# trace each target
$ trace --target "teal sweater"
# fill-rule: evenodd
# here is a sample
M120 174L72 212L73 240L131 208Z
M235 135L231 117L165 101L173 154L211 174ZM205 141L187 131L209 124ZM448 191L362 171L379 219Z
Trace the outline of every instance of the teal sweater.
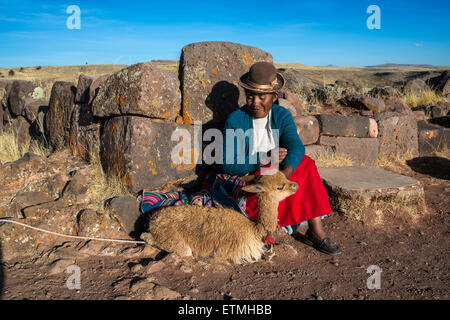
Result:
M241 128L244 132L249 129L253 129L253 119L246 104L243 107L230 114L226 121L224 129L223 159L222 172L232 175L242 176L257 170L261 167L260 160L260 154L257 155L256 164L251 164L250 159L250 142L249 135L245 135L243 147L239 153L237 152L238 144L238 137L234 137L234 151L227 154L227 138L226 130L229 129L236 130ZM279 147L287 148L287 156L279 165L289 165L295 170L305 154L305 148L297 132L297 129L292 116L289 110L276 104L273 104L271 110L270 127L274 130L278 129L279 137ZM242 164L238 163L239 156L246 161Z

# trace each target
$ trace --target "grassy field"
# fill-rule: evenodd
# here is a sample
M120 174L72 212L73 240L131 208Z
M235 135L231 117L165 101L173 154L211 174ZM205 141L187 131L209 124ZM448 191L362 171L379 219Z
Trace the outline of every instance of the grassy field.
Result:
M391 86L402 85L408 80L416 78L427 79L439 75L444 70L450 69L450 66L432 66L428 67L418 66L386 67L347 67L325 66L309 66L293 63L275 63L276 68L291 68L301 71L306 78L316 85L324 85L333 83L337 80L351 81L361 87L368 88L372 88L376 86Z
M278 68L291 68L300 71L308 80L311 85L316 85L320 86L333 83L337 80L351 81L357 85L364 88L372 88L376 86L394 86L404 84L408 79L420 78L425 80L431 77L439 75L443 70L450 69L450 66L407 66L385 67L347 67L325 66L311 66L295 63L276 63L274 65ZM80 65L78 66L52 66L32 67L0 68L0 88L5 87L6 83L15 80L27 80L34 81L43 88L47 98L49 98L52 85L56 81L68 81L77 83L79 75L83 73L94 75L110 74L128 66L124 65ZM160 68L174 72L178 70L178 60L155 60L154 63Z
M55 81L68 81L77 84L79 75L83 73L91 74L96 76L113 73L127 66L125 65L76 65L74 66L52 66L32 67L0 68L0 87L5 87L7 82L15 80L25 80L32 81L44 89L46 98L49 99L52 86Z

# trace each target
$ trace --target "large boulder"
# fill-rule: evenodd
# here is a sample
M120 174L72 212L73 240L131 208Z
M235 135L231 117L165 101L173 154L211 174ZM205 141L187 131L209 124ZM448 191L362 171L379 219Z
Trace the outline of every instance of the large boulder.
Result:
M288 100L283 98L279 98L278 101L278 105L282 106L289 110L293 117L297 116L298 115L296 107Z
M253 63L263 61L272 62L272 55L257 48L230 42L198 42L183 47L180 62L180 77L182 93L182 111L184 123L191 124L196 121L219 123L224 122L230 113L246 103L244 91L238 84L239 78L247 71Z
M5 109L8 108L9 104L8 100L9 94L11 90L12 84L11 82L8 82L5 87L3 93L1 100L1 104Z
M370 96L376 98L384 98L390 96L395 96L397 93L396 89L390 86L384 86L382 87L378 86L373 88L368 92L369 97Z
M303 112L303 105L301 101L297 95L290 91L285 89L284 89L277 94L279 94L279 98L288 101L295 111L295 113L290 112L294 115L300 116Z
M402 88L403 92L406 93L412 93L419 94L430 90L430 88L423 79L412 79L407 82Z
M305 146L308 145L313 144L317 142L319 138L320 130L319 123L316 117L312 116L301 116L297 117L294 117L294 121L296 125L299 136Z
M12 119L11 126L12 124L12 129L17 139L17 143L20 145L24 145L24 146L29 144L31 140L30 124L24 117L20 116L17 117Z
M75 98L75 102L78 103L87 103L89 102L90 94L90 86L95 79L97 77L90 75L84 74L80 74L78 81L76 94Z
M412 156L417 156L419 153L418 149L417 122L415 115L409 115L393 112L386 112L375 116L378 126L378 134L380 145L380 156L389 158L390 157L397 154L404 154L409 151Z
M379 150L379 144L378 139L372 138L341 137L321 136L319 140L320 145L325 146L333 147L336 153L346 155L357 164L369 166L376 166Z
M332 114L319 114L315 116L319 122L322 135L336 136L349 137L358 137L362 138L366 137L370 137L374 138L377 137L378 131L377 125L374 119L366 117L352 116L344 116Z
M355 94L350 94L345 97L345 101L348 106L354 108L358 109L362 109L364 108L371 111L376 114L383 112L386 110L386 106L384 101L381 99L375 98L370 96L366 96Z
M425 107L426 113L432 117L433 118L435 118L449 115L450 113L450 103L445 101L439 101L439 102L429 105Z
M179 81L172 73L158 68L149 63L139 63L119 71L108 77L106 81L101 84L97 93L92 103L93 107L93 114L98 117L125 115L139 115L162 119L174 120L179 113L181 98L179 90Z
M442 74L436 77L431 78L426 81L426 82L432 89L445 96L446 96L450 95L450 70L445 70L447 71L442 72Z
M98 92L101 85L109 78L110 74L104 74L94 79L91 83L89 87L89 99L88 103L91 104L92 104L93 101Z
M101 158L105 171L118 177L134 194L145 188L152 189L160 187L166 183L186 177L194 172L196 165L198 154L192 147L193 143L193 126L181 125L135 116L122 116L112 118L105 122L101 139ZM172 152L180 142L171 140L171 136L177 130L181 130L191 138L190 155L186 155L191 162L186 163L177 161L182 156L175 152L176 156L172 157Z
M410 107L399 98L393 96L383 97L384 104L386 105L386 109L389 111L396 112L408 115L413 115L413 112Z
M435 124L431 124L424 121L418 121L418 143L419 153L421 157L424 156L432 155L436 152L442 151L450 149L450 128L446 128Z
M38 87L34 83L30 81L20 80L15 80L12 84L10 90L8 98L8 102L11 112L13 116L18 116L22 114L26 99L30 97L35 99L44 98L42 88Z
M112 214L117 220L121 226L129 235L134 236L144 231L143 228L144 225L143 216L140 210L140 204L135 196L120 196L112 198L108 201L107 206L110 210Z
M39 112L43 112L44 110L48 110L49 101L42 99L27 98L24 103L24 107L21 115L25 117L30 123L32 123L38 119L38 116Z
M47 146L48 144L45 135L45 130L44 126L45 122L45 117L48 111L48 100L43 99L26 98L24 108L22 114L27 120L31 125L30 130L30 134L32 139L39 143L38 144Z
M74 83L62 81L58 81L53 84L49 104L49 109L46 117L45 118L45 131L50 145L55 149L59 149L65 146L68 142L70 127L70 119L74 106L74 102L76 91Z
M70 125L69 137L68 141L69 147L75 154L88 161L91 160L93 152L98 152L100 145L100 139L101 121L93 116L92 108L88 103L75 105L73 109Z
M302 72L298 70L290 68L285 69L278 69L283 76L285 80L285 86L283 90L284 92L287 91L291 92L296 95L300 99L308 99L311 95L311 88L312 86Z

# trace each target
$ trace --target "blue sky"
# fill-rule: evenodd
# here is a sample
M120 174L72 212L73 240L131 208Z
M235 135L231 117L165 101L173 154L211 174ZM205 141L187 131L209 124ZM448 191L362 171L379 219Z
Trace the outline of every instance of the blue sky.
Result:
M257 47L272 54L275 62L294 62L309 65L364 66L386 63L400 63L450 65L450 0L419 1L415 0L305 1L263 0L229 1L180 1L176 0L156 1L96 1L32 1L0 0L0 67L11 67L49 65L108 64L130 64L157 59L179 59L182 47L190 43L202 41L229 41ZM381 13L381 29L368 30L366 22L370 15L366 10L371 4L379 6ZM71 5L78 5L81 11L81 29L67 29L66 22L70 15L65 10Z

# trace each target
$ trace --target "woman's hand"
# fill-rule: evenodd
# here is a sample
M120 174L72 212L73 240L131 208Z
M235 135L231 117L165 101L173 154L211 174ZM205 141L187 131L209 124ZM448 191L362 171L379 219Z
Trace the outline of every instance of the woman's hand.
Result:
M286 158L287 154L287 149L285 148L278 147L271 150L270 151L269 157L272 158L272 155L274 155L276 156L278 152L278 163L280 163Z
M280 163L286 158L287 154L287 149L285 148L275 148L278 149L279 157L279 163Z
M286 158L287 154L287 149L285 148L278 147L269 151L266 156L264 156L261 160L261 164L264 165L271 163L272 159L272 155L276 157L276 156L278 152L278 162L275 163L278 164L280 163Z

